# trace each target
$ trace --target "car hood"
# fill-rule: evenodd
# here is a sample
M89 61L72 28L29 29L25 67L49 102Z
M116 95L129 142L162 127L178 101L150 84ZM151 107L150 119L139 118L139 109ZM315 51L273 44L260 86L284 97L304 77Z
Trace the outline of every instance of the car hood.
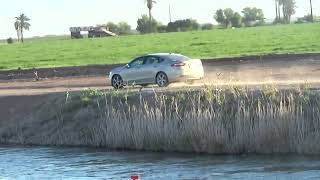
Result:
M121 67L118 67L113 69L111 72L111 73L115 74L113 73L118 73L124 70L125 69L127 68L124 66Z

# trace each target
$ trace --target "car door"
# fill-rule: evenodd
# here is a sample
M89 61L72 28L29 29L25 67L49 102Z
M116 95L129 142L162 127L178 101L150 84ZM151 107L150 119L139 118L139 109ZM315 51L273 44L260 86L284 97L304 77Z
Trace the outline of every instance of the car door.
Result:
M143 78L143 83L153 83L155 82L155 78L157 71L158 73L157 69L159 61L159 58L155 56L147 56L145 60L145 62L142 67L141 74L141 75Z
M140 57L134 60L130 63L128 64L127 69L123 72L122 76L124 83L130 84L137 83L140 81L141 81L142 76L141 75L141 69L145 61L145 57Z

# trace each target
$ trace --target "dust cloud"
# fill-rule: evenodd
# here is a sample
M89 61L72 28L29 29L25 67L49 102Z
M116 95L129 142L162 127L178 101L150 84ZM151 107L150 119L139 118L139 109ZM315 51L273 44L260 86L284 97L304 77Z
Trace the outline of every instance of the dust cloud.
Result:
M283 60L275 61L277 60L263 61L241 61L233 62L213 63L205 62L203 63L205 71L205 78L191 85L184 83L175 83L169 87L175 88L185 86L201 86L205 85L224 86L234 85L238 86L247 86L260 87L266 85L271 85L284 87L297 86L304 84L308 84L314 86L318 86L320 83L320 61L310 58L311 59L295 60L292 61L288 60Z

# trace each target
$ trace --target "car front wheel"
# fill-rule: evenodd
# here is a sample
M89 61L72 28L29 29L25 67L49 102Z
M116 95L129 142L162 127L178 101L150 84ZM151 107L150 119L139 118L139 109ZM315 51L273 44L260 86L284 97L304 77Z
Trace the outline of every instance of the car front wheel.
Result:
M119 89L123 88L123 81L120 75L114 75L112 78L112 85L115 89Z
M167 75L165 73L161 72L159 72L156 77L156 82L159 87L167 87L169 85L169 81Z

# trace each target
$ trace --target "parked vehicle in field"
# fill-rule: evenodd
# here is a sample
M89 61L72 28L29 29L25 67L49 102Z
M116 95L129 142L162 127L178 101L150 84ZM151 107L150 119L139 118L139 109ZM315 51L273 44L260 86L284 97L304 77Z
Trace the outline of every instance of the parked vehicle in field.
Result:
M117 89L123 88L124 86L131 85L139 85L146 86L150 84L156 84L160 87L165 87L173 82L188 81L192 81L196 80L203 79L204 75L204 71L202 63L200 59L192 59L188 57L178 54L162 53L157 54L151 54L137 58L125 66L116 68L112 70L109 74L109 78L113 87Z

